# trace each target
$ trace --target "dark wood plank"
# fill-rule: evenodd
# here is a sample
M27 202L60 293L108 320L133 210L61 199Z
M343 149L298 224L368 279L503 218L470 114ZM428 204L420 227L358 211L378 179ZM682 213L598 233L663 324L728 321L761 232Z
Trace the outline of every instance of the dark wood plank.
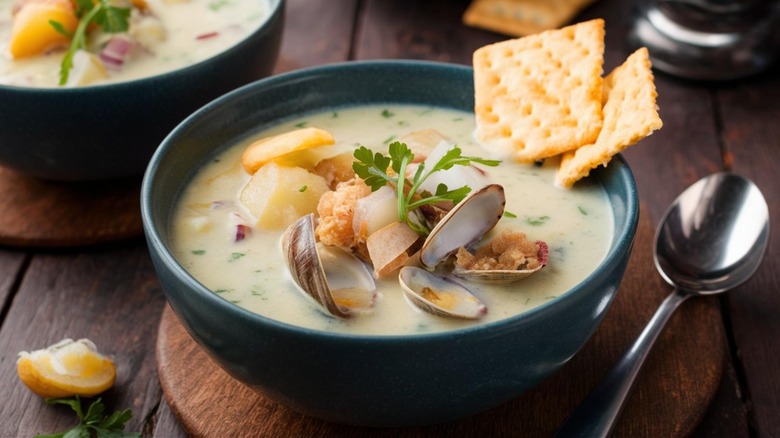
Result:
M751 403L753 420L759 436L776 436L780 428L780 417L777 410L780 405L780 334L780 300L777 295L780 288L780 261L777 250L780 246L780 193L778 189L777 160L780 141L780 64L774 69L758 77L719 87L717 91L718 103L722 114L723 140L729 156L733 157L733 170L754 180L765 196L769 206L772 230L768 258L763 264L754 278L728 296L729 312L741 363L740 371L745 373L747 386L744 390Z
M464 0L434 0L414 2L400 2L377 0L367 0L360 18L355 46L355 59L389 59L396 58L429 60L471 65L473 51L482 46L506 38L497 34L467 27L462 24L461 17L469 2Z
M164 397L161 400L155 415L154 431L151 435L156 437L177 438L183 438L188 436L184 430Z
M110 409L131 408L135 414L128 426L131 430L142 430L144 420L155 408L161 396L153 359L157 327L164 301L144 245L137 244L130 247L97 249L91 252L38 255L32 261L0 331L0 364L0 382L6 402L0 405L0 436L31 436L38 433L51 433L73 427L75 416L67 407L46 405L40 397L32 393L18 380L14 364L19 351L43 348L66 337L92 339L103 353L111 356L117 365L117 383L101 396Z
M332 0L287 0L285 26L280 56L274 71L276 73L329 63L348 60L357 5L357 0L339 0L338 5L334 5Z
M139 201L140 179L108 181L97 184L90 182L53 182L27 177L5 168L0 168L0 245L20 247L69 247L116 241L140 236L142 232Z
M13 292L12 288L22 268L25 257L24 253L0 250L0 309L4 309L8 303L7 302L11 297Z

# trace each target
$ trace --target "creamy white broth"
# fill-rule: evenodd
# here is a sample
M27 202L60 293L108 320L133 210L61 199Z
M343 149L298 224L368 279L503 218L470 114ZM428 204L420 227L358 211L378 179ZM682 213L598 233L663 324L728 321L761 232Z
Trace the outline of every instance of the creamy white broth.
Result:
M281 230L269 232L254 228L250 238L234 243L234 212L251 219L237 198L249 177L240 166L240 156L247 142L231 148L217 157L194 177L181 198L171 225L173 251L180 263L198 280L223 298L252 311L276 320L313 329L360 334L410 334L442 331L500 320L536 307L560 295L585 278L603 259L611 242L613 224L611 208L605 192L597 182L583 181L572 190L554 187L554 164L524 165L506 162L495 168L485 168L492 180L504 185L507 197L507 211L517 217L503 217L494 233L507 229L524 232L531 240L544 240L549 246L549 263L545 268L527 278L506 286L468 283L488 308L488 314L478 321L456 320L433 316L413 308L405 299L398 286L397 274L378 281L379 297L373 312L342 319L327 316L294 286L284 265L280 243ZM285 132L304 126L314 126L331 131L336 140L335 150L352 150L360 144L386 153L388 142L416 130L432 128L455 140L465 155L493 158L475 142L472 134L475 128L472 114L443 109L414 106L382 105L337 110L290 121L260 134L254 138Z
M159 42L153 41L142 46L138 41L130 56L120 70L108 70L109 78L94 83L126 81L155 75L191 65L215 55L237 44L261 25L270 13L270 6L267 0L146 0L151 14L160 20L165 30L165 39ZM13 60L8 50L12 27L11 10L16 0L0 0L0 84L33 87L58 87L60 64L66 50L55 50L43 55ZM141 29L133 27L134 20L131 20L130 35L140 40L148 36ZM92 40L93 46L101 45L111 35L103 35ZM90 51L98 51L95 46Z

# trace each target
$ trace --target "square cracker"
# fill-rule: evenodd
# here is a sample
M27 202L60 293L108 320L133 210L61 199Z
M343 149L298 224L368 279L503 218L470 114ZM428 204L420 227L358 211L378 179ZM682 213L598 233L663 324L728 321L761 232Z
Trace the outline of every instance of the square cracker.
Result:
M505 41L482 47L474 52L475 112L477 125L476 136L486 147L521 162L530 162L561 153L595 141L602 126L602 107L604 32L604 22L601 18L517 39Z
M570 21L577 13L595 0L473 0L462 17L464 24L512 36L523 36L561 27Z
M657 95L647 48L640 48L628 57L622 65L614 69L605 80L604 85L605 102L603 107L604 123L596 142L563 154L556 178L556 184L563 187L570 187L578 180L588 175L590 170L600 165L606 165L614 155L643 139L662 127L662 122L659 116L656 101Z

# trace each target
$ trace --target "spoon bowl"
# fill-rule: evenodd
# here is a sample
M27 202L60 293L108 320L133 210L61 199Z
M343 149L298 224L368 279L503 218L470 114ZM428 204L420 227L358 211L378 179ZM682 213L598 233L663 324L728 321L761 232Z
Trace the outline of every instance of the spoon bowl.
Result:
M768 242L769 226L768 207L760 191L750 180L729 172L721 172L699 180L681 194L669 208L662 219L656 234L654 257L655 264L660 274L670 284L694 294L713 294L732 289L750 278L757 269L763 257Z
M663 279L676 288L662 303L651 320L628 351L602 382L569 417L556 435L563 437L574 436L605 437L611 433L644 361L658 336L677 307L690 296L721 293L736 287L751 277L759 267L769 243L769 214L767 204L759 189L750 180L729 172L721 172L702 178L683 192L666 211L656 232L654 262Z

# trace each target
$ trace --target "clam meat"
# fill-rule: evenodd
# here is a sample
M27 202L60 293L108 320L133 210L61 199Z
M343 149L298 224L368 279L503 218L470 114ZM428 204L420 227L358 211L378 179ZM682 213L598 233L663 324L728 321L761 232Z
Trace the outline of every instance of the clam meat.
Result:
M355 312L368 310L373 307L376 296L376 287L371 273L363 262L351 254L337 247L326 246L316 241L314 230L314 214L308 214L290 225L282 236L282 249L291 277L298 288L317 303L330 315L344 318Z
M487 308L471 291L461 284L446 276L440 276L418 267L406 266L399 271L399 281L402 290L408 300L417 307L433 315L453 318L470 319L478 319L487 313Z

